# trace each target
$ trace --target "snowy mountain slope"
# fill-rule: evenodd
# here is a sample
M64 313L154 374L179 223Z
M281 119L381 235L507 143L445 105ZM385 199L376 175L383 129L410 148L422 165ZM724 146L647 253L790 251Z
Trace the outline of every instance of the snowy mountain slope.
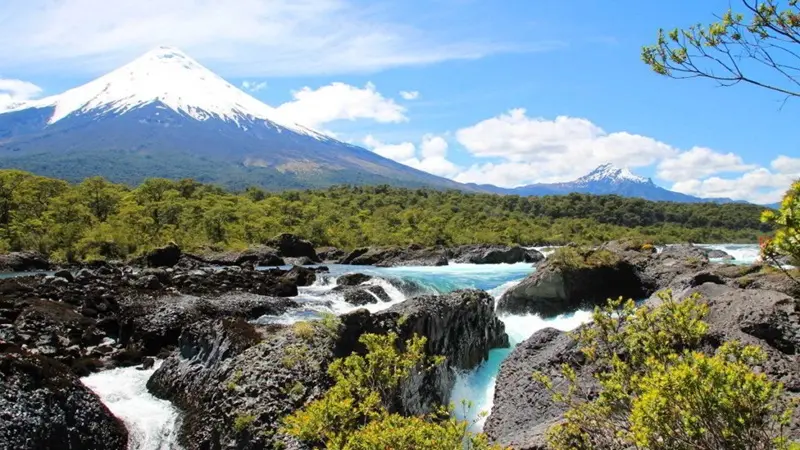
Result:
M573 181L561 183L542 183L523 186L508 189L485 185L471 185L476 189L488 190L492 192L525 196L564 195L575 192L580 193L600 195L611 194L623 196L641 198L654 201L668 201L688 203L707 202L728 203L734 201L726 198L705 199L668 190L656 185L649 179L634 174L626 168L620 168L610 164L605 164L598 167L589 173Z
M385 183L404 186L429 186L464 189L463 185L403 165L362 148L342 142L281 118L274 109L235 87L177 49L161 46L124 66L88 83L57 95L26 103L0 115L0 167L13 167L76 181L88 176L103 175L115 181L138 183L145 177L163 176L173 178L188 177L238 188L253 184L272 189L327 186L341 183L364 184Z

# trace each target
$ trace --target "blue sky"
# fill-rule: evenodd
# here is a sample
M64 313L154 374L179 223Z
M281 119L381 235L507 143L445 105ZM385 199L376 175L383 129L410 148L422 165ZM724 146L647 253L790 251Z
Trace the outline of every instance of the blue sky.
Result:
M0 103L59 93L113 69L160 44L176 46L233 83L297 120L415 167L462 181L492 183L507 186L574 179L606 161L626 166L665 187L700 196L723 196L762 202L776 201L794 177L800 176L800 156L793 122L800 108L797 101L744 85L724 89L707 80L674 80L658 76L640 61L640 46L654 42L658 28L705 23L737 1L719 0L655 2L574 0L569 2L461 0L376 1L354 0L185 0L104 2L99 0L31 1L6 4L0 14Z

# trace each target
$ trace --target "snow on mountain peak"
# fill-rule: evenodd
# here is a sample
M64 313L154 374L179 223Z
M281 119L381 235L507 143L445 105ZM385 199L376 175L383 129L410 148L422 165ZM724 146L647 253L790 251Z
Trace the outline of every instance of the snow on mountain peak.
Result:
M229 83L178 49L172 47L162 46L148 52L131 62L84 85L68 90L61 94L26 103L15 110L36 107L56 107L48 123L52 124L74 113L121 114L157 102L175 111L201 121L216 118L240 124L243 120L268 120L296 132L321 137L318 133L296 124L280 119L275 110Z
M624 168L620 168L610 163L606 163L598 167L588 174L578 179L577 181L583 183L602 181L610 181L616 183L626 181L638 183L649 183L650 181L646 178L635 175L626 167Z

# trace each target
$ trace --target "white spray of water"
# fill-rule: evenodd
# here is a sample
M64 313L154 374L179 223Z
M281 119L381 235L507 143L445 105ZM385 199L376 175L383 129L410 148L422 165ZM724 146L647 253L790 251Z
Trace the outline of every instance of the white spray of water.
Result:
M81 379L82 383L96 393L113 414L122 420L129 432L129 450L176 450L180 448L177 442L179 411L168 401L156 398L147 391L146 382L161 363L157 362L153 369L139 370L133 367L119 368L90 375Z
M737 264L751 264L761 260L760 251L760 247L755 244L703 244L699 247L724 251L735 258L734 260L729 262Z

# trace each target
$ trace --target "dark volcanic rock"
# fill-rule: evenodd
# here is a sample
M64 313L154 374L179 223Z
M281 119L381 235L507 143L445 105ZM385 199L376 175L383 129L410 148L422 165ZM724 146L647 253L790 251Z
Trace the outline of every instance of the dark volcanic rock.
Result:
M253 264L257 266L281 266L285 265L285 261L278 254L278 250L271 247L262 246L260 247L255 247L239 252L228 252L206 253L194 257L206 264L219 265L225 266L232 265L240 266L248 264Z
M311 286L316 280L316 272L311 269L299 266L294 266L282 276L283 279L298 286Z
M0 272L17 272L36 271L49 270L51 265L47 258L38 253L32 252L11 252L13 253L0 254Z
M179 352L164 362L147 384L155 395L174 401L186 414L180 432L187 449L216 448L258 449L276 447L280 441L288 448L303 448L299 443L276 432L282 417L323 394L331 382L326 373L327 365L336 357L342 357L363 349L357 341L363 333L396 331L403 341L416 333L429 337L426 351L447 357L446 362L426 376L415 376L406 383L398 394L396 409L411 413L427 411L440 401L446 402L455 379L454 369L472 369L487 357L489 348L508 344L503 325L494 314L491 296L479 291L462 291L445 296L413 299L374 315L362 309L342 317L342 325L334 331L318 322L314 325L255 327L245 322L228 320L199 322L186 329L180 339Z
M269 241L269 245L277 249L282 257L307 257L313 261L317 262L321 262L312 244L308 241L302 239L295 235L287 233L282 233Z
M81 268L72 283L61 277L45 276L29 276L12 279L0 279L0 339L53 358L73 368L76 374L85 375L99 368L136 365L146 356L157 356L162 349L172 349L184 327L198 320L231 316L253 319L266 314L280 314L298 304L282 297L297 296L297 283L311 283L316 276L314 271L307 269L259 271L232 266L221 270L185 270L178 268L146 268L136 273L131 267L99 267L95 272Z
M181 250L176 244L171 243L166 246L152 250L145 257L146 264L150 267L172 267L179 263L181 255Z
M0 448L20 450L70 449L123 450L127 448L128 434L122 423L101 403L100 399L80 382L64 365L47 358L30 354L7 344L0 344Z
M317 254L323 262L338 262L347 255L345 251L334 247L323 247L316 250Z
M354 250L340 262L341 264L360 265L373 265L385 267L398 266L442 266L448 264L447 253L446 249L432 248L426 248L412 245L406 248L391 247L385 248L362 248Z
M337 285L342 286L355 286L371 280L372 276L359 273L349 273L341 276L337 278Z
M342 292L345 301L351 304L360 306L368 304L372 304L380 302L389 302L391 299L382 286L375 285L370 286L340 286L334 289L334 292Z
M457 263L488 264L492 264L528 262L538 262L544 259L544 255L533 249L529 250L519 246L485 245L466 245L450 250L450 258Z
M514 313L535 313L547 317L574 311L582 307L603 304L610 298L624 297L638 299L646 298L653 292L654 286L642 281L637 267L627 260L612 252L603 251L607 257L594 263L591 254L585 258L587 262L577 266L569 266L550 259L539 265L536 271L516 286L508 290L498 301L498 311Z
M556 386L561 387L563 392L568 384L561 372L561 364L568 364L576 369L580 385L590 391L597 386L590 369L584 366L585 359L574 341L565 333L552 328L546 328L536 332L528 339L517 346L503 362L497 376L493 405L490 416L486 420L484 430L494 442L520 450L543 450L547 447L545 439L548 428L559 421L565 411L564 406L553 401L551 392L543 388L532 380L532 373L541 372L551 378Z
M123 299L120 323L121 330L119 338L121 345L125 346L133 344L143 349L145 355L156 355L161 350L176 344L182 331L194 323L200 320L230 317L238 317L248 319L254 319L264 315L279 315L292 307L297 307L297 303L289 299L268 297L252 294L241 293L237 294L230 293L215 297L198 297L185 295L151 298Z
M734 260L736 259L733 256L724 251L717 249L708 249L706 252L706 256L711 259Z

